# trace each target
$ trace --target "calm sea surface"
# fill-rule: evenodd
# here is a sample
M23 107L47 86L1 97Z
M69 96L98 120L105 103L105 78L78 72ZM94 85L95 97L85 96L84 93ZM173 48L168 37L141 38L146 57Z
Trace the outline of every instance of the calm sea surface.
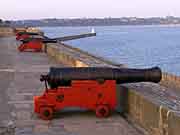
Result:
M108 26L102 27L93 27L95 30L97 32L97 36L88 38L65 42L71 45L80 48L90 53L107 59L117 63L127 64L129 67L142 68L157 66L161 67L164 71L172 73L180 76L180 26ZM92 27L42 27L41 29L44 31L47 36L52 37L58 37L68 35L83 33L90 32Z

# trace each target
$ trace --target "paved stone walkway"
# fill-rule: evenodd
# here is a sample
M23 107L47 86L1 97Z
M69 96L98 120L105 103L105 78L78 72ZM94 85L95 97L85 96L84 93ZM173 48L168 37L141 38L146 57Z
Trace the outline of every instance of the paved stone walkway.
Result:
M44 84L39 81L40 75L47 72L50 66L64 66L60 64L58 65L47 57L45 53L32 53L28 52L24 53L20 53L16 50L17 42L15 42L15 38L0 38L0 135L5 131L10 134L21 135L85 135L111 135L143 135L132 126L126 121L117 114L115 113L110 117L106 119L100 119L96 118L94 113L88 112L87 113L81 112L65 112L57 115L57 117L51 121L44 121L38 118L36 114L34 114L33 109L33 102L32 100L34 95L38 95L43 92ZM4 128L7 126L11 127L8 129Z

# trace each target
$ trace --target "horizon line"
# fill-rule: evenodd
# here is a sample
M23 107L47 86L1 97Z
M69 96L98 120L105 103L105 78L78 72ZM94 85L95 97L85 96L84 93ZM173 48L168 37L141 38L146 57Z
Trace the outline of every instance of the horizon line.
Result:
M34 20L39 20L54 19L58 19L56 20L60 19L58 20L63 19L73 19L71 20L76 19L113 19L128 18L141 18L145 19L156 18L165 18L169 17L180 18L180 16L174 16L168 15L166 16L153 16L149 17L151 16L147 17L143 17L133 16L129 16L115 17L109 17L111 16L107 17L66 17L68 18L64 17L62 18L58 17L60 18L56 17L46 17L38 18L34 19L36 18L32 19L34 18L30 19L4 19L0 18L1 19L4 21L8 21L6 20L11 21L19 21Z

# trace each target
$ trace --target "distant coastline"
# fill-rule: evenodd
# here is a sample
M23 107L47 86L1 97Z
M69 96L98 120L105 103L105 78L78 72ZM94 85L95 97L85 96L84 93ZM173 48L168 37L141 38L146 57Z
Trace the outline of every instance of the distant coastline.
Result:
M25 20L15 21L11 21L11 25L16 26L34 26L38 27L47 26L74 26L72 27L79 26L109 26L128 25L180 25L180 17L179 17L168 16L163 18L161 17L143 18L131 17L113 18L88 18L70 19L55 19L57 18L51 19L32 20Z
M16 21L10 20L3 21L6 22L10 25L13 26L23 27L27 26L27 27L31 26L36 27L46 27L69 26L75 27L84 26L114 26L137 25L160 25L175 26L179 26L180 24L180 17L168 16L166 17L156 17L146 18L130 17L112 18L85 18L67 19L58 19L54 18L35 20L18 20ZM1 20L0 24L2 22Z
M90 28L97 27L107 27L105 26L109 27L118 26L127 27L125 26L130 27L132 27L130 26L135 27L180 27L180 24L155 24L147 25L149 24L145 25L147 24L142 25L144 24L140 24L138 25L95 25L91 26L93 25L79 26L33 26L36 27L42 28L45 27L92 27Z

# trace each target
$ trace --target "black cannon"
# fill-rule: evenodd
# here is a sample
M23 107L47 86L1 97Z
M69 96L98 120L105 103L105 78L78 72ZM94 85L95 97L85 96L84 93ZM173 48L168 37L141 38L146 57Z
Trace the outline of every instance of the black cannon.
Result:
M153 82L158 83L161 79L162 74L160 68L156 67L149 69L136 69L120 68L98 67L91 67L69 68L58 68L52 67L47 75L42 75L40 80L45 81L46 89L42 96L34 96L34 111L39 114L42 119L48 120L53 118L53 113L59 110L61 110L67 107L78 107L94 111L97 117L108 117L112 111L116 110L121 113L123 113L127 110L125 108L126 106L126 96L125 92L128 92L124 89L120 91L116 89L116 84L138 82ZM47 82L48 82L50 88L47 88Z
M71 81L74 80L96 80L100 81L105 80L116 80L116 83L119 84L127 83L144 82L153 82L158 83L161 79L162 76L161 69L157 67L152 68L148 69L139 69L119 68L99 67L83 67L75 68L71 67L65 68L61 68L51 67L49 72L48 75L42 75L40 80L43 81L47 81L49 86L52 88L56 88L59 86L70 84Z
M85 33L87 34L83 34L68 36L54 38L50 38L43 35L26 35L28 36L27 38L25 34L24 36L23 34L24 38L20 40L22 43L18 48L19 51L21 52L29 50L37 52L42 51L43 51L43 43L57 43L65 41L73 40L83 38L89 37L96 36L96 33Z

